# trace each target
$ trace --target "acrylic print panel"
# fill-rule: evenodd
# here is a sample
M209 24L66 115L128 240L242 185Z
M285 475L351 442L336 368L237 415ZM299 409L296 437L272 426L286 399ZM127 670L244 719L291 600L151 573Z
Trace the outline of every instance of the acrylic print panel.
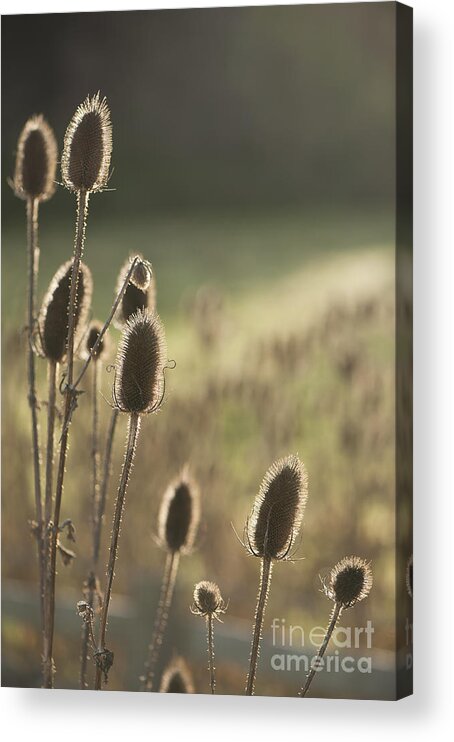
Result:
M379 3L17 16L3 17L3 184L3 259L3 466L2 681L6 686L367 699L394 699L411 693L412 636L411 455L411 10L396 3Z

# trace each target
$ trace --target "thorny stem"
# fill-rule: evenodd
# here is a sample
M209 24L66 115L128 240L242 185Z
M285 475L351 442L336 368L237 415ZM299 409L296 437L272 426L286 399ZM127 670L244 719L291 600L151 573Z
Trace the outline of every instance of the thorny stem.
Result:
M68 313L67 354L67 366L64 409L57 474L56 490L53 521L51 525L49 565L48 564L46 599L46 634L44 662L45 688L52 688L54 671L53 662L53 645L55 614L55 595L57 543L59 523L68 445L69 429L76 402L75 392L73 386L75 317L77 292L80 266L83 253L88 207L89 193L81 190L77 195L77 216Z
M148 650L148 655L145 667L145 672L142 678L141 690L146 691L152 691L155 671L163 641L173 596L179 563L180 554L177 550L176 552L168 552L166 559L161 587L160 596L154 624L152 638Z
M319 660L323 657L329 643L332 634L340 617L342 610L342 605L339 603L335 603L331 615L330 620L324 639L316 656L311 664L312 668L308 674L304 685L298 694L299 697L305 697L308 690L314 677Z
M52 505L53 483L54 444L55 421L56 401L56 381L58 364L54 361L49 361L48 366L48 399L47 422L47 437L46 460L45 502L45 523L49 524L51 517Z
M250 656L250 664L246 687L245 695L253 695L254 691L259 652L263 626L264 614L270 587L272 572L272 562L270 558L262 557L260 584L255 615L255 621Z
M39 203L37 199L29 198L26 205L27 230L28 268L27 326L28 343L27 354L28 400L31 412L31 424L34 477L35 512L37 526L36 534L37 536L40 595L41 618L43 637L43 644L45 633L45 569L46 565L45 538L43 519L43 508L40 471L41 465L39 439L38 404L36 386L35 356L33 350L33 336L35 325L37 283L39 263L38 226L38 217Z
M102 656L106 651L105 642L107 624L118 546L119 537L126 492L135 455L140 425L140 416L136 413L130 413L127 440L125 455L117 495L112 531L108 565L100 625L97 653L98 657L95 681L95 689L100 691L103 671L101 664ZM108 674L105 669L104 674Z
M111 472L111 467L113 444L116 427L119 415L119 410L115 408L112 411L110 423L107 436L103 467L103 474L99 494L98 510L96 514L95 527L94 554L94 563L98 564L102 527L106 502L108 485Z
M214 658L214 619L213 614L208 614L206 618L207 628L207 638L209 661L210 680L211 692L214 695L216 692L215 669Z
M92 570L89 574L86 582L87 602L91 609L93 609L97 582L96 576L97 570L97 556L96 547L98 530L99 499L100 495L99 474L100 463L99 440L99 406L98 402L99 388L99 360L95 359L92 366L92 448L91 452L92 460L92 540ZM88 686L87 679L88 651L90 636L90 622L85 622L83 627L82 634L80 680L80 688L85 690Z

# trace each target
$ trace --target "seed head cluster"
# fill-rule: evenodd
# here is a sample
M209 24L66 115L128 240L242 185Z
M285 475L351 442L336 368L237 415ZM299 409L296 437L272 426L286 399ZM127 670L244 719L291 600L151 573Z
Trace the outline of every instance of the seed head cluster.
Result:
M85 346L86 344L84 357L88 358L91 354L94 361L102 360L108 354L109 348L109 343L108 330L103 336L101 340L98 344L94 353L93 351L103 328L103 324L97 320L93 320L89 326Z
M94 97L87 97L77 109L68 126L65 134L61 165L63 182L68 189L75 192L96 192L106 187L109 176L112 148L112 128L110 116L110 111L105 98L101 98L99 91Z
M308 494L307 474L304 465L297 456L291 455L274 463L267 472L262 482L246 526L246 534L248 549L255 556L277 560L286 559L294 545L300 529Z
M35 199L41 202L49 199L55 191L55 181L58 151L55 136L52 129L43 117L40 115L31 117L26 123L21 133L18 141L14 179L13 184L16 195L23 199Z
M211 616L218 618L220 614L225 613L227 607L221 595L220 589L216 583L208 581L201 581L195 585L193 596L193 603L191 610L194 614L199 615L204 617Z
M61 266L53 278L44 297L38 319L38 346L41 355L54 362L61 363L65 360L68 325L68 310L71 286L72 260L69 260ZM81 262L80 266L76 297L74 342L76 347L85 333L90 308L93 286L91 272L85 264Z
M156 285L154 275L150 263L139 256L140 258L128 283L122 298L118 306L115 317L115 325L118 329L122 329L129 318L139 310L147 309L151 312L155 311L156 307ZM116 294L119 294L131 267L131 261L128 259L122 267L117 280Z
M169 485L163 497L159 513L158 524L158 532L160 544L170 552L175 552L189 553L193 547L200 519L200 497L197 485L188 475L186 471L181 476Z
M188 667L184 660L181 658L175 658L168 666L164 672L161 681L160 692L167 693L194 693L194 687L192 677Z
M146 310L139 310L129 318L124 327L117 354L116 373L113 392L114 404L120 411L130 413L150 413L156 411L161 404L164 392L164 371L167 360L167 349L164 329L159 316L155 313L151 314Z
M373 582L373 578L370 564L360 557L354 556L344 557L340 562L339 561L331 571L328 584L324 586L325 594L334 602L342 606L342 608L349 608L367 597L372 587Z

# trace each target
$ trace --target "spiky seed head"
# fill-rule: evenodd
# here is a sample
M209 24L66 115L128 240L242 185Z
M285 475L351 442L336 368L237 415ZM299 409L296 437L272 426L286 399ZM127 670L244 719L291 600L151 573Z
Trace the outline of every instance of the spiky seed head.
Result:
M159 513L158 524L158 534L161 545L171 552L189 553L193 547L200 519L200 497L198 488L185 469L181 476L171 483L164 494Z
M65 134L61 165L63 182L68 189L75 192L82 191L93 192L101 190L106 187L108 181L112 149L112 128L110 116L110 111L105 98L101 98L99 92L92 97L87 96L84 102L79 105L68 126Z
M143 259L138 260L135 266L130 280L136 287L145 291L148 287L150 283L152 275L152 267L150 263L142 258Z
M147 309L137 311L127 322L123 330L117 354L116 371L113 394L116 407L121 411L131 413L148 413L156 411L161 404L164 391L164 371L167 360L167 349L164 329L159 317L156 313L150 314Z
M129 281L115 315L114 324L118 329L122 329L129 318L139 310L147 309L151 312L156 311L156 285L154 273L149 262L145 260L139 255L139 261L134 272ZM122 267L118 276L116 290L116 295L118 295L123 285L131 267L131 261L129 258ZM141 276L143 278L145 273L147 273L148 283L144 280L140 281Z
M194 693L194 686L192 676L186 663L183 659L179 657L172 660L165 670L162 677L160 688L160 692L167 693Z
M97 320L93 320L90 324L88 329L83 356L87 358L91 355L96 343L103 328L103 324ZM97 361L103 359L108 354L109 348L109 344L108 329L107 332L104 334L93 355L93 360Z
M324 586L325 594L334 602L341 605L345 609L353 606L368 596L373 584L373 578L370 564L360 557L354 556L344 557L331 571L328 584Z
M217 584L209 581L201 581L195 585L193 597L193 604L190 610L196 614L204 617L209 616L218 617L220 613L225 613L226 609L226 605L221 595L220 590Z
M54 132L42 115L31 117L26 123L19 137L17 149L14 179L13 183L15 194L22 199L35 199L41 202L49 199L55 191L55 181L58 151Z
M49 360L59 363L63 362L66 356L66 346L68 326L68 311L71 287L72 259L63 264L54 276L44 297L38 319L38 344L41 354ZM75 325L74 336L74 347L78 345L85 332L90 309L93 286L91 272L85 264L81 262L80 266L76 297Z
M255 556L278 560L286 558L295 544L301 525L308 494L307 474L304 465L296 455L290 455L275 462L266 473L257 495L249 518L246 525L246 533L249 550Z

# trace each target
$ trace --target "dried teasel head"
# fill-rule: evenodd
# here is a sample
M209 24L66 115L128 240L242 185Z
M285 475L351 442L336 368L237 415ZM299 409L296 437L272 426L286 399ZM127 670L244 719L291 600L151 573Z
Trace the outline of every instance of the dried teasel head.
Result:
M127 285L125 291L117 309L114 320L114 324L118 329L122 329L129 318L139 310L147 309L151 312L155 311L156 307L156 284L153 270L150 263L138 255L138 261ZM131 267L131 259L128 259L122 267L117 280L116 295L119 294Z
M112 149L112 128L109 109L105 98L101 98L99 92L92 97L87 96L84 102L79 105L68 126L65 135L61 164L63 183L70 190L76 192L82 191L93 192L101 190L106 187L108 181Z
M31 117L26 123L19 137L17 151L13 186L16 195L23 199L35 199L39 201L46 201L52 196L55 190L55 181L58 151L55 136L52 129L43 117L40 115Z
M167 349L164 328L158 315L147 310L138 310L127 322L123 330L117 354L116 371L113 392L113 397L116 408L123 412L132 413L148 413L155 412L160 406L163 399L165 385L164 374L167 361Z
M217 584L209 581L201 581L195 585L193 596L193 603L191 607L192 613L205 617L210 616L218 618L220 614L225 613L227 607L221 595L220 590Z
M186 663L183 659L178 657L172 660L165 670L162 677L160 688L160 692L165 693L194 693L194 686L192 676Z
M186 469L182 474L170 484L164 494L159 513L158 522L158 535L161 546L171 552L189 553L193 548L200 518L200 497L197 485L188 474Z
M373 584L373 578L370 564L360 557L354 556L344 557L331 571L328 584L324 584L324 591L328 598L345 609L353 606L368 596Z
M413 597L413 553L409 558L407 562L406 569L405 580L407 592L411 599Z
M304 465L297 456L291 455L275 462L267 472L262 482L246 525L245 534L247 542L247 547L251 554L263 558L279 560L285 559L292 550L300 529L308 494L307 474Z
M71 284L72 260L69 260L61 266L53 278L44 297L38 318L37 346L40 354L48 359L57 363L63 362L66 356L66 346L68 326L68 310ZM93 286L91 272L85 264L81 262L80 266L76 297L75 328L74 342L76 348L85 332L88 316L90 309Z
M89 326L81 356L86 359L91 355L95 361L103 360L108 355L109 349L109 341L108 330L103 336L101 340L98 344L94 353L92 352L101 333L104 325L98 320L92 320Z

